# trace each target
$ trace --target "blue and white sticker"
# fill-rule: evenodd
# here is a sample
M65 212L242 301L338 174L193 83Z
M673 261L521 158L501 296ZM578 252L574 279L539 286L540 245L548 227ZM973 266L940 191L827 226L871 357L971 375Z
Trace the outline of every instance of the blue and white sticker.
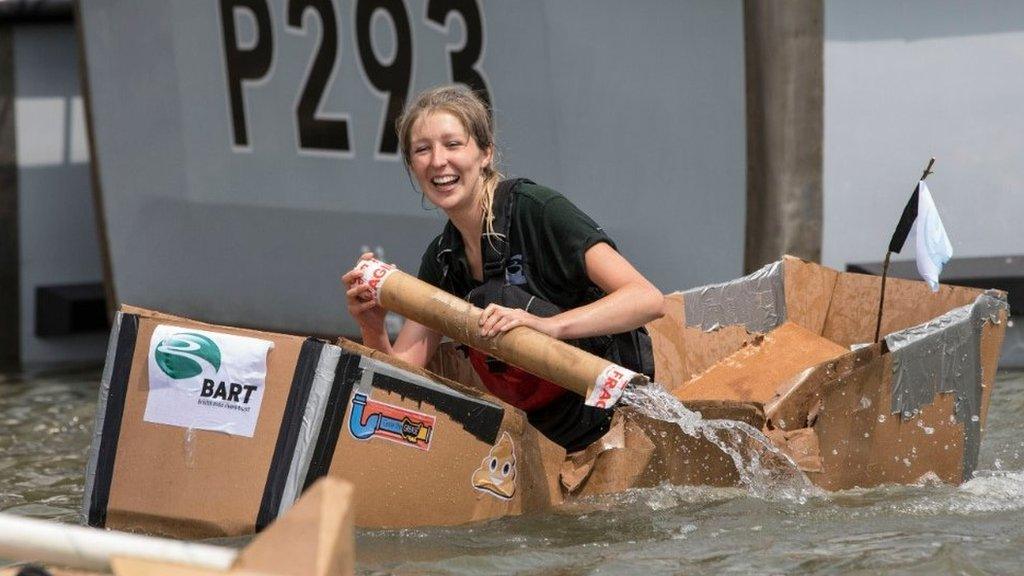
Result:
M144 420L148 422L253 437L258 419L266 381L267 355L274 345L272 341L204 330L159 324L151 337L148 358L148 393Z

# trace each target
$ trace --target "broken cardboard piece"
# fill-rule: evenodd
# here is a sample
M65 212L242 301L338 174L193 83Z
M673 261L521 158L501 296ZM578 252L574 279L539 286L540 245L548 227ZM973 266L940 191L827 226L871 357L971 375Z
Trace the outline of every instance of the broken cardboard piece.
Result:
M847 349L817 335L793 322L786 322L765 335L760 335L698 376L669 391L682 401L702 399L719 400L752 401L764 404L774 396L780 384L810 368L848 353Z

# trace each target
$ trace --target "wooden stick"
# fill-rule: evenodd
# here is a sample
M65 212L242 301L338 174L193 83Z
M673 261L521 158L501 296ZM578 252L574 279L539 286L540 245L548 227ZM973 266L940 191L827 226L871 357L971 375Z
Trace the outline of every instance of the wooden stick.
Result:
M876 324L876 330L873 342L878 343L880 339L880 333L884 304L886 282L888 269L890 264L891 251L887 251L884 261L882 275L880 301ZM932 173L931 169L935 161L935 157L931 157L919 180L923 181Z

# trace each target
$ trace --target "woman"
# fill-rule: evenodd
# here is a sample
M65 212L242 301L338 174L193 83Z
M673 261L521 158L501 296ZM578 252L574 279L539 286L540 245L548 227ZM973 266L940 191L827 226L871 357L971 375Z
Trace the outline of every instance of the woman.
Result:
M526 180L502 181L496 167L492 120L484 103L468 88L448 86L422 92L397 123L403 157L424 196L450 218L443 231L425 250L418 277L484 308L480 320L481 335L491 338L519 326L526 326L556 338L566 340L632 369L654 376L649 340L641 325L662 316L663 295L617 252L605 232L560 194ZM613 411L584 406L582 397L472 350L469 357L485 385L493 394L524 410L533 426L571 452L584 448L607 431ZM413 321L406 322L392 345L383 325L385 312L370 297L368 285L357 283L358 272L345 273L348 310L360 326L364 344L419 366L426 366L440 342L441 334Z

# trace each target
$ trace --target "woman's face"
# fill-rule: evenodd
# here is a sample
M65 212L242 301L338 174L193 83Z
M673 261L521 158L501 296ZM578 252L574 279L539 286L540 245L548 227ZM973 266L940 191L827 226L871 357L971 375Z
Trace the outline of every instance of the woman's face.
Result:
M435 205L450 215L475 210L479 205L479 200L483 190L483 170L491 161L491 149L482 150L474 139L470 137L459 119L446 111L432 111L424 114L414 122L410 132L410 166L425 196Z

